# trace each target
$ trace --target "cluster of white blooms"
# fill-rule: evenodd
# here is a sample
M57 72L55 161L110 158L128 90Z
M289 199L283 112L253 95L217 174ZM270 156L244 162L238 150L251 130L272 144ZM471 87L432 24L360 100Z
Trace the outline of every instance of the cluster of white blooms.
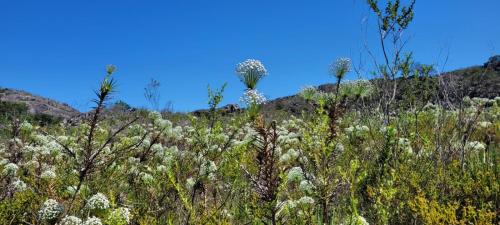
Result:
M13 163L9 163L5 165L3 170L3 174L8 175L15 175L17 172L19 168L19 166L17 164Z
M304 175L303 176L303 172L302 168L298 167L294 167L290 169L287 175L288 180L291 181L296 181L298 182L302 180Z
M92 217L87 218L85 222L81 225L102 225L102 223L100 219L96 217L92 216Z
M140 179L146 184L150 185L154 183L155 179L150 173L144 172L140 172L139 175Z
M11 187L15 190L19 192L25 191L27 189L27 185L23 181L19 179L16 179L11 183Z
M109 202L109 201L105 195L101 193L98 193L94 195L87 201L86 207L89 209L94 210L104 210L110 207Z
M296 159L299 157L299 152L293 149L289 149L286 153L281 155L279 161L283 163L286 163Z
M56 174L53 169L46 169L48 170L43 171L40 176L42 179L46 180L50 180L56 178Z
M330 69L329 71L331 75L335 76L338 78L342 78L344 77L346 73L350 72L351 68L351 60L348 58L338 58L335 62L331 64Z
M491 126L492 124L491 122L487 121L481 121L479 124L480 127L485 129Z
M250 73L251 75L261 77L267 75L267 71L261 61L254 59L248 59L243 62L239 63L236 68L236 72L240 77L249 75Z
M412 150L411 141L410 143L409 139L405 138L399 138L398 141L398 146L405 151L409 153L413 153L413 148Z
M75 216L66 216L57 224L60 225L82 225L82 223L83 221L79 218Z
M351 133L364 133L369 131L369 128L367 126L363 125L357 125L355 126L351 126L345 129L346 133L350 134Z
M196 182L194 178L191 177L187 179L186 182L186 186L188 189L192 189L194 186Z
M369 225L369 224L364 217L357 215L359 216L354 216L354 215L350 217L343 223L340 224L343 225Z
M303 196L305 197L302 197L298 200L297 201L298 203L306 205L310 205L314 204L315 200L314 202L314 199L308 196Z
M265 103L267 100L265 96L257 90L255 89L249 89L245 91L244 94L240 99L241 103L242 102L248 106L255 105L259 105Z
M120 208L115 209L108 215L108 219L107 220L110 224L121 225L129 224L130 222L131 216L130 209L124 207L120 207Z
M217 166L214 161L210 160L205 160L201 165L200 169L202 174L206 176L211 180L215 180L216 176Z
M467 142L465 148L468 150L478 151L482 151L486 149L486 147L484 143L477 141L473 141L471 142Z
M309 180L302 180L300 183L299 188L301 191L307 194L308 194L312 193L315 187L314 186Z
M55 219L63 212L63 208L56 200L52 199L47 199L43 204L41 208L38 212L38 214L41 220L51 220Z
M340 90L341 94L347 96L363 97L367 97L373 93L374 88L372 83L370 81L362 79L357 79L359 80L350 81L346 82L341 85Z

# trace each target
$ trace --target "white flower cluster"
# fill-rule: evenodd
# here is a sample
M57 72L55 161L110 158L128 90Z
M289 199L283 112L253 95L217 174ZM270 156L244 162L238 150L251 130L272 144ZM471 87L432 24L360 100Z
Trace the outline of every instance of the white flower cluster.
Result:
M241 76L245 76L249 74L253 74L255 76L261 77L266 75L267 71L261 61L253 59L248 59L243 62L239 63L236 68L236 72L241 78Z
M202 174L207 176L210 180L215 180L216 176L217 166L214 161L210 160L205 160L202 164L200 168Z
M299 157L299 152L293 149L289 149L286 153L280 156L279 161L282 163L286 163L296 159Z
M110 207L109 202L109 201L105 195L101 193L98 193L94 195L87 201L86 207L89 209L94 210L104 210Z
M340 91L342 95L346 96L363 97L361 98L367 97L373 93L374 88L371 82L367 80L361 79L357 79L359 80L350 81L343 83L340 88Z
M25 191L27 189L27 185L23 181L19 179L16 179L11 183L11 187L15 190L19 192Z
M248 89L250 90L246 90L240 100L242 102L248 106L255 105L259 105L265 103L267 100L265 96L257 90L253 89Z
M349 218L343 223L340 224L342 225L369 225L369 224L364 217L357 215L359 216L352 216Z
M411 154L412 152L413 154L413 151L410 140L406 138L399 138L398 141L398 146L405 151Z
M83 221L79 218L75 216L66 216L57 224L60 225L82 225L82 223Z
M299 188L301 191L307 194L308 194L312 193L315 187L309 180L302 180L300 183Z
M369 131L369 128L367 126L363 125L357 125L355 126L351 126L345 129L346 133L350 134L351 133L364 133Z
M15 175L17 172L19 168L19 166L17 164L13 163L9 163L5 165L3 170L3 174L8 175Z
M48 170L43 171L40 176L42 179L46 180L50 180L56 178L56 174L53 169L46 169Z
M108 219L108 220L110 224L121 225L130 224L131 214L129 209L124 207L120 207L120 208L115 209L109 214Z
M338 58L335 62L331 64L330 69L330 74L338 78L342 78L344 77L346 73L350 72L351 68L351 60L348 58Z
M302 168L298 167L294 167L290 169L287 175L288 180L291 181L295 181L300 182L303 178L303 172Z
M92 217L87 218L85 222L81 225L102 225L102 223L100 219L96 217L92 216Z
M484 143L477 141L473 141L471 142L467 142L466 146L464 147L468 150L478 151L482 151L486 149L486 147Z
M52 199L47 199L43 204L41 208L38 212L38 214L41 220L51 220L55 219L63 212L63 208L56 200Z

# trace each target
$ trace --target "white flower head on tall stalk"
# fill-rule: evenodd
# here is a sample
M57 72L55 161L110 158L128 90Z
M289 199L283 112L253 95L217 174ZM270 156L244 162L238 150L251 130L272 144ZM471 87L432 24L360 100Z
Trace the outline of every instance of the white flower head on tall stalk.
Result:
M261 61L253 59L248 59L243 62L239 63L236 68L236 72L241 81L243 82L248 89L255 89L258 82L261 78L267 75L267 71Z
M337 58L335 62L331 64L329 72L332 75L339 79L342 79L347 73L351 71L351 62L350 58Z

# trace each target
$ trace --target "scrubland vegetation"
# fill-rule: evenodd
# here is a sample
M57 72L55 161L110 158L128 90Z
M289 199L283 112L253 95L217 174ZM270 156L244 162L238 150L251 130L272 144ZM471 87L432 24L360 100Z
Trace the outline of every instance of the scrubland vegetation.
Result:
M247 106L241 113L222 116L217 109L224 96L224 87L208 91L208 113L203 116L186 115L185 119L172 122L163 114L155 111L141 110L122 116L104 116L104 111L115 90L115 67L109 66L96 94L95 107L86 118L72 124L62 122L47 126L30 123L11 116L2 122L2 136L0 150L0 224L120 225L129 224L415 224L499 224L499 182L500 98L464 98L457 103L450 103L449 98L459 96L452 85L446 81L430 82L432 66L414 67L410 55L393 55L395 60L388 60L375 71L383 82L360 80L344 82L345 76L352 68L350 59L340 58L331 65L330 75L337 88L332 92L322 92L313 87L304 87L300 95L315 110L298 117L272 120L262 115L261 109L266 100L256 87L268 73L259 60L247 60L236 66L236 73L246 88L241 101ZM379 29L387 35L398 35L411 21L412 9L389 4L385 10L378 9L376 2L368 1L381 22ZM407 85L403 93L395 93L400 77L416 81L415 85ZM404 97L398 101L395 95Z

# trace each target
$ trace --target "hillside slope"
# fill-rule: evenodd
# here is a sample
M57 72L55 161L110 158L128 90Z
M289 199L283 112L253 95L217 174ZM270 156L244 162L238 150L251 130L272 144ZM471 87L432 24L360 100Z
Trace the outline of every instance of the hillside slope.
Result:
M51 116L60 118L67 119L74 117L81 113L67 104L58 102L54 100L47 98L39 96L34 95L30 93L23 91L6 88L0 88L0 101L25 104L28 108L28 112L32 114L43 114Z

